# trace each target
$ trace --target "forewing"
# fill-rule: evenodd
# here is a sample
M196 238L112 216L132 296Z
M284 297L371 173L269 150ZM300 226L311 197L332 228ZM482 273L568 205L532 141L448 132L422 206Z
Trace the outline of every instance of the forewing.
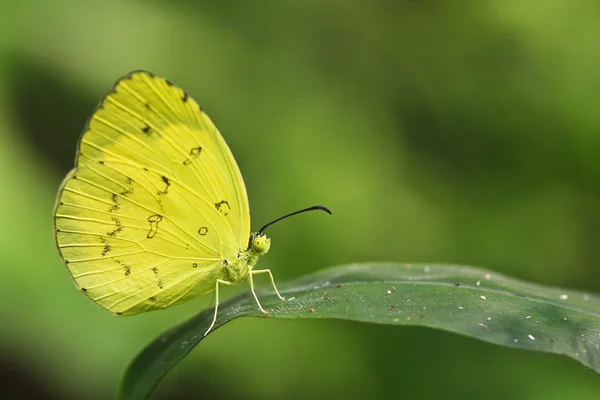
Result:
M235 257L240 249L244 249L249 233L249 217L246 191L238 168L226 144L210 120L187 94L167 81L145 72L136 72L120 80L112 92L108 94L92 117L81 139L76 167L64 180L57 202L55 219L57 244L64 260L78 285L93 299L106 308L116 313L135 313L151 309L162 308L211 291L222 269L224 259Z

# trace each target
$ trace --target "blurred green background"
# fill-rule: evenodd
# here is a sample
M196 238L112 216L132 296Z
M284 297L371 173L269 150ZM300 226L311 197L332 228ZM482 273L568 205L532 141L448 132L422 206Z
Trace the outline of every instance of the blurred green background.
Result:
M259 264L272 270L280 282L336 264L375 260L456 263L485 267L530 281L600 292L600 158L600 4L595 0L315 1L204 1L200 2L24 0L0 4L0 387L0 398L105 399L114 397L123 370L140 349L163 330L209 304L206 297L165 311L115 318L77 292L53 244L52 209L58 185L73 163L77 138L96 104L118 78L133 69L146 69L174 81L198 101L219 127L241 167L250 198L254 229L285 213L314 204L328 205L335 215L307 214L271 228L272 250ZM571 359L502 348L431 329L381 326L335 321L284 321L244 319L232 322L207 339L159 385L153 399L434 398L539 399L598 399L600 377ZM224 294L248 289L243 283Z

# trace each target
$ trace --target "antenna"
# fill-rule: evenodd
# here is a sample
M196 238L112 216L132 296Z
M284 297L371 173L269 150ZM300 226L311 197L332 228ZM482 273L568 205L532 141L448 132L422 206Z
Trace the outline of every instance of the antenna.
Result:
M270 226L288 217L298 214L314 210L322 210L326 212L331 215L332 213L327 207L316 205L318 206L313 206L308 208L293 212L283 216L269 223L264 226L259 230L259 234L262 234L265 229Z

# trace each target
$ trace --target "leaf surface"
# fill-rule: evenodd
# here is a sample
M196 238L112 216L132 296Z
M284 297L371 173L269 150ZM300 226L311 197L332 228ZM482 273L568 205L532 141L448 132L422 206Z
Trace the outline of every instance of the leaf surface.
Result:
M600 373L600 296L528 283L486 270L471 267L425 264L390 264L374 263L346 265L327 269L280 286L285 302L280 301L273 292L258 293L262 305L269 313L268 318L332 318L393 325L419 325L445 330L504 346L566 355ZM159 381L201 341L212 320L214 308L210 307L163 333L138 354L124 375L119 394L121 399L145 399ZM242 316L265 317L259 311L251 294L246 292L221 303L216 324L210 334L225 323Z

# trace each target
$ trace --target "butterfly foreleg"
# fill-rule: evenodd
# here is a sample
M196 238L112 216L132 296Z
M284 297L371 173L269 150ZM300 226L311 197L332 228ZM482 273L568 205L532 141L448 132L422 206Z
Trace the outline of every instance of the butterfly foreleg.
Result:
M214 314L212 322L210 326L207 330L204 335L205 336L211 331L216 321L217 314L218 310L219 300L219 284L229 285L230 287L234 283L227 281L222 280L217 278L216 282L215 291L215 305Z
M264 269L260 270L253 270L250 272L253 276L254 275L262 273L268 273L270 277L271 282L275 291L275 292L279 298L283 301L285 300L285 298L281 296L275 284L274 279L272 273L270 269Z
M262 306L259 301L254 289L253 278L254 271L250 269L250 273L248 275L249 283L250 281L251 291L261 312L265 314L268 314L268 312L264 310Z

